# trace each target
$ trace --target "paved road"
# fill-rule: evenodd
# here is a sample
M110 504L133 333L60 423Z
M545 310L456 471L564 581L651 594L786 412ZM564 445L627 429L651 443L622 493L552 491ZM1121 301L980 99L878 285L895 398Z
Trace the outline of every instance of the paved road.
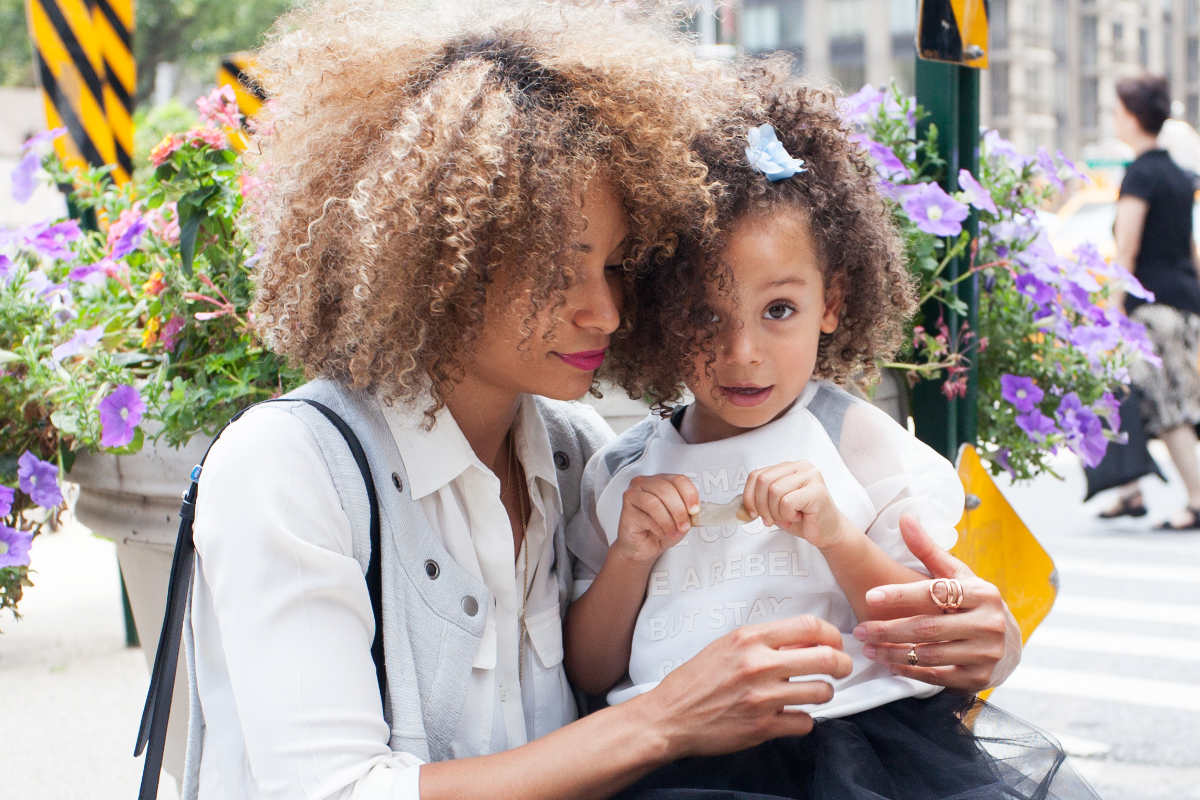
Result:
M1030 639L1019 670L991 698L994 703L1059 735L1080 770L1106 800L1143 800L1200 798L1200 533L1158 533L1151 525L1185 502L1178 485L1144 481L1150 515L1142 520L1100 521L1094 518L1106 496L1081 506L1083 477L1077 464L1065 458L1059 463L1066 482L1045 481L1006 490L1007 496L1053 557L1060 576L1060 593L1053 611ZM1165 451L1154 449L1161 466L1170 471Z

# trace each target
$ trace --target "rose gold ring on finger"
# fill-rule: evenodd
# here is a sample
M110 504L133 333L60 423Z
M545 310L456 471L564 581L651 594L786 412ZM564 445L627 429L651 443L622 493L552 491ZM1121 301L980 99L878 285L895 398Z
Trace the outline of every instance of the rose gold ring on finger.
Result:
M934 604L944 613L950 613L960 610L964 597L964 591L961 583L956 579L937 578L929 586L929 593Z
M907 657L907 663L911 666L919 666L919 659L916 644L912 644L908 650L906 655Z

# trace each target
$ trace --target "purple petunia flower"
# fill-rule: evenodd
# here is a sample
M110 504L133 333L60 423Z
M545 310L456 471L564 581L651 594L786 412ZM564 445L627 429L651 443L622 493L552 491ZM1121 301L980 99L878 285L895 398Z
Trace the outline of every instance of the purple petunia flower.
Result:
M109 267L114 264L108 259L102 259L101 261L83 265L72 269L68 274L68 279L95 286L103 284L109 275Z
M1031 441L1038 442L1044 441L1046 437L1057 432L1054 422L1040 411L1035 408L1016 417L1016 423L1026 434Z
M997 208L989 192L965 169L960 169L958 176L959 185L963 189L970 204L981 210L986 211L994 215L998 214Z
M68 341L55 347L52 351L51 358L56 364L64 359L78 354L95 346L100 340L103 334L103 326L99 325L90 329L80 330Z
M1095 467L1102 459L1108 443L1099 419L1096 414L1084 406L1075 392L1070 392L1064 395L1056 414L1060 426L1066 436L1068 447L1079 456L1088 467Z
M1011 478L1015 479L1017 476L1015 469L1010 465L1009 458L1010 452L1009 448L1001 447L992 455L995 462L1008 472Z
M1113 394L1112 392L1105 392L1101 397L1093 406L1093 410L1107 421L1111 430L1115 433L1120 432L1121 425L1120 410L1120 403Z
M0 253L0 281L7 283L11 280L15 270L14 264L10 258L6 255Z
M1058 191L1064 191L1065 185L1058 173L1058 168L1049 153L1045 147L1039 147L1036 156L1037 163L1040 169L1055 187Z
M25 566L30 563L30 550L33 535L31 531L21 531L0 523L0 568L8 567Z
M0 518L8 515L13 505L15 497L15 490L9 486L0 485Z
M111 251L108 255L108 259L115 261L125 257L136 250L141 240L143 233L148 229L148 221L142 216L137 216L125 222L125 212L123 212L121 222L123 223L112 245ZM116 230L118 226L114 225L109 236Z
M67 245L81 237L82 233L77 220L67 220L56 224L43 222L32 225L21 232L22 243L45 258L56 260L68 260L75 256Z
M123 447L130 442L146 408L143 399L134 387L127 385L120 385L101 401L99 405L102 427L101 446L106 447Z
M1027 158L1016 150L1014 146L994 129L990 129L983 135L983 150L988 157L996 157L1001 159L1014 169L1021 170L1029 163Z
M955 200L936 183L924 183L915 186L905 194L901 204L904 210L922 232L940 236L956 236L961 233L962 224L969 212L968 206Z
M1022 412L1028 412L1034 409L1045 395L1032 378L1008 374L1001 375L1002 397Z
M57 481L58 467L54 464L40 459L26 450L18 460L18 477L20 489L38 505L49 510L63 503L63 496Z
M1054 288L1033 275L1027 273L1023 273L1017 276L1015 283L1018 292L1025 295L1038 307L1043 307L1055 300L1057 294Z
M66 132L66 128L57 128L52 130L39 133L25 142L22 149L22 158L11 173L12 188L11 193L13 200L20 204L24 204L31 198L36 186L36 173L40 163L40 154L41 146L45 143L51 141Z
M865 84L858 92L844 98L838 102L838 109L844 119L850 122L858 122L874 116L885 101L885 92L869 84Z
M1091 179L1086 172L1080 169L1076 163L1071 160L1064 154L1062 150L1057 150L1056 157L1061 164L1060 175L1071 179L1078 179L1085 183L1090 183Z
M882 179L892 179L896 177L908 177L911 173L891 148L870 138L867 134L857 133L848 137L859 146L876 163L876 171Z

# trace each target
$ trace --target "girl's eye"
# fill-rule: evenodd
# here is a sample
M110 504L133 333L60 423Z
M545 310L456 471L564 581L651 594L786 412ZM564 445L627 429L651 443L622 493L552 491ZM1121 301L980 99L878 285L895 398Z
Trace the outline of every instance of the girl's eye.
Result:
M764 318L772 320L784 320L791 316L796 310L794 306L789 303L781 302L777 302L769 305L764 312Z

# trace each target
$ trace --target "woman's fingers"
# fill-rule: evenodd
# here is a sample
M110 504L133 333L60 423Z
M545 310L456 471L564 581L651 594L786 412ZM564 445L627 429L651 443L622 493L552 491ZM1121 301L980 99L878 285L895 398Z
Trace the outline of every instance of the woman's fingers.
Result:
M815 646L825 646L840 651L842 646L841 634L836 627L826 621L810 615L801 615L741 627L728 635L735 638L735 646L742 646L759 641L774 649L807 648ZM823 672L838 677L848 676L850 659L846 655L845 662L846 668L844 672ZM816 674L817 670L807 670L790 674Z
M864 655L876 662L898 667L918 666L930 668L952 666L993 665L999 656L1000 645L982 647L976 642L967 640L945 642L868 645L864 646ZM915 652L917 664L911 664L910 652Z

